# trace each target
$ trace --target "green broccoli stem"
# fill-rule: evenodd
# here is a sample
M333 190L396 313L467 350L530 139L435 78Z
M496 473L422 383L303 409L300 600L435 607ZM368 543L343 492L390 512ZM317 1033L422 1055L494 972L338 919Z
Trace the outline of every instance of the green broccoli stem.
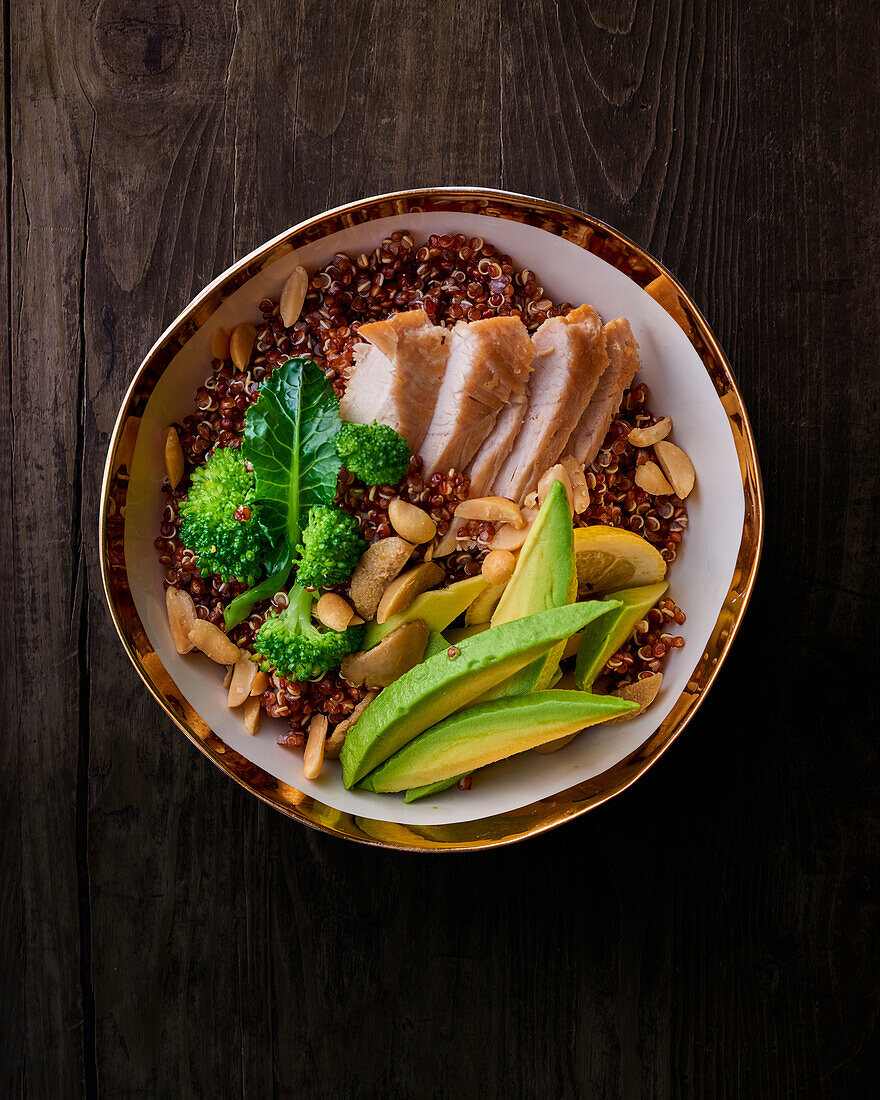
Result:
M316 598L315 594L295 582L288 591L288 616L295 616L299 621L301 630L304 626L306 631L315 632L311 619L312 606Z
M289 576L292 566L292 556L289 555L281 567L260 583L234 598L226 608L224 612L224 619L227 630L231 630L245 619L254 605L262 600L269 599L284 586Z

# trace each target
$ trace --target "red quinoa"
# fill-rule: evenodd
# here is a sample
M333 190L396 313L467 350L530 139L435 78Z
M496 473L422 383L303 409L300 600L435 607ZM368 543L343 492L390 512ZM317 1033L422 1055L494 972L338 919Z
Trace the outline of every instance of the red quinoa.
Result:
M354 257L340 253L312 276L300 319L288 329L281 321L278 301L266 299L259 303L262 318L247 371L237 371L231 363L215 359L195 398L195 412L177 426L187 466L186 476L174 492L166 487L167 502L155 543L166 584L189 590L199 616L222 626L224 608L246 585L201 575L195 556L180 543L178 507L188 490L190 473L216 446L240 447L246 411L269 372L292 356L307 355L320 365L339 396L343 393L359 326L413 308L423 308L436 323L447 325L499 315L518 315L531 333L547 318L568 313L570 303L553 304L532 271L515 269L512 259L481 239L457 235L433 235L420 246L408 232L396 231L369 254ZM629 430L656 422L646 407L647 387L640 383L628 391L600 452L586 472L591 495L590 509L576 520L579 525L603 524L627 528L654 543L669 563L674 559L687 523L687 508L677 497L653 498L635 485L631 478L636 465L651 456L626 442ZM469 479L457 470L424 479L417 456L399 485L367 487L345 471L340 475L336 502L357 517L368 542L389 536L388 503L396 497L427 507L442 536L448 530L456 505L468 497ZM335 672L316 682L294 683L274 674L261 701L268 716L288 719L289 730L278 743L301 749L312 714L327 714L331 730L351 712L366 690L351 685ZM669 651L684 644L670 629L684 622L684 613L667 599L651 612L629 644L611 658L602 673L610 690L658 670ZM447 583L478 574L486 548L463 550L446 558ZM285 601L256 604L249 618L229 633L236 643L253 652L253 638L269 610ZM460 530L485 543L495 533L491 524L472 524Z

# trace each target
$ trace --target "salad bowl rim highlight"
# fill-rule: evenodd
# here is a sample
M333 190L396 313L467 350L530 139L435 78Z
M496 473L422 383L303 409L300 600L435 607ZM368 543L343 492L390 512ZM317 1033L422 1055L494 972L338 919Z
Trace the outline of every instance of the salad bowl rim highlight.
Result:
M755 442L744 405L725 354L694 301L662 264L621 233L592 216L554 202L515 193L472 187L442 187L391 192L340 206L300 222L239 260L198 294L162 334L142 361L123 399L109 445L101 496L99 539L103 588L114 625L136 670L166 713L199 749L246 790L288 816L320 830L358 842L404 850L458 851L496 847L545 831L604 802L628 787L665 752L695 713L729 651L754 586L763 541L764 503ZM689 658L699 673L694 690L683 691L659 726L635 751L597 776L524 807L487 817L441 825L402 824L360 817L332 808L263 771L224 743L191 706L155 652L137 612L128 581L124 552L125 503L130 466L142 413L159 378L180 349L230 295L285 254L347 228L384 218L432 211L477 214L529 224L567 240L605 260L641 286L663 276L690 341L704 365L731 428L739 464L745 508L741 539L732 581L704 652Z

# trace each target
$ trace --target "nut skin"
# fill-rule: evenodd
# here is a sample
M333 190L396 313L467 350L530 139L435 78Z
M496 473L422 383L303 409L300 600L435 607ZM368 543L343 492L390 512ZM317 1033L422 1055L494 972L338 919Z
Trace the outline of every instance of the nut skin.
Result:
M639 704L639 709L609 720L607 724L623 722L639 716L654 702L662 686L663 674L658 672L649 677L637 680L610 693L615 696Z
M240 371L246 371L256 338L256 327L249 323L244 323L237 326L233 331L230 338L230 354L235 368Z
M361 558L352 575L350 586L351 599L359 615L368 620L374 617L386 587L401 571L414 550L413 544L396 536L390 536L370 545Z
M395 498L388 504L388 514L389 520L396 533L402 538L417 545L433 541L437 530L435 521L422 509L408 502Z
M358 686L362 684L372 689L387 687L422 660L428 640L429 632L424 622L417 620L402 625L388 635L372 649L351 654L344 658L341 667L342 674L349 682Z
M376 692L369 691L357 704L351 714L334 728L333 732L325 742L324 753L325 758L338 759L343 745L348 732L357 722L365 710L376 697Z
M315 609L315 614L319 621L332 630L339 632L343 631L352 625L352 620L355 616L355 612L345 599L336 593L329 592L322 595L317 602Z
M503 549L493 549L484 559L482 565L482 575L490 585L498 585L506 583L513 574L517 560L511 551Z

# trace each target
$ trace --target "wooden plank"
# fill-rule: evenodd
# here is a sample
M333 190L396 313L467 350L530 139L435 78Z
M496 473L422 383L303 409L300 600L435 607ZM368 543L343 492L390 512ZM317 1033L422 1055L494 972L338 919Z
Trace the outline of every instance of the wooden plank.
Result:
M10 12L6 30L11 140L6 218L9 271L8 295L11 362L5 379L11 398L12 433L6 437L12 472L8 513L15 517L8 594L16 644L3 669L11 668L6 726L12 749L12 786L19 816L12 837L16 897L15 984L24 990L20 1016L10 1018L16 1042L14 1091L19 1094L79 1096L93 1078L93 1039L88 981L87 894L81 907L79 889L84 883L84 820L77 815L78 783L89 746L80 653L87 630L80 563L83 351L81 330L83 239L91 116L61 42L67 18L48 36L38 8L24 5Z
M2 689L11 793L2 810L13 873L0 892L10 1022L0 1041L3 1095L440 1096L869 1096L877 1073L875 957L877 840L875 726L876 635L869 572L878 534L873 498L877 381L869 376L880 334L876 133L880 127L880 51L865 3L733 4L446 0L184 4L132 0L68 7L51 1L4 11L4 133L3 318L0 448L13 472L0 491L0 581L7 581L0 621L19 641ZM632 791L558 833L481 857L407 857L355 847L299 828L258 805L197 755L151 702L120 649L101 599L95 532L100 471L118 403L143 352L197 290L238 256L303 216L371 192L443 182L500 185L584 206L658 253L695 293L730 354L753 416L767 478L769 539L757 596L725 671L686 737Z
M24 916L21 887L22 837L20 780L22 764L17 738L6 738L6 770L11 782L9 796L0 802L0 826L4 839L6 872L0 880L0 987L5 991L8 1019L19 1022L25 1018L26 991L23 975ZM3 31L3 46L0 50L0 144L3 150L0 165L0 190L3 213L0 229L0 354L0 453L5 469L12 475L14 451L14 426L12 412L11 265L10 261L12 148L10 127L8 9L5 0L0 7ZM26 1065L23 1028L18 1025L0 1029L0 1092L10 1097L23 1093ZM14 572L13 476L7 476L0 484L0 587L6 594L13 590ZM0 678L0 711L11 725L15 695L11 670ZM2 600L0 604L0 633L8 638L13 636L14 619L11 600Z

